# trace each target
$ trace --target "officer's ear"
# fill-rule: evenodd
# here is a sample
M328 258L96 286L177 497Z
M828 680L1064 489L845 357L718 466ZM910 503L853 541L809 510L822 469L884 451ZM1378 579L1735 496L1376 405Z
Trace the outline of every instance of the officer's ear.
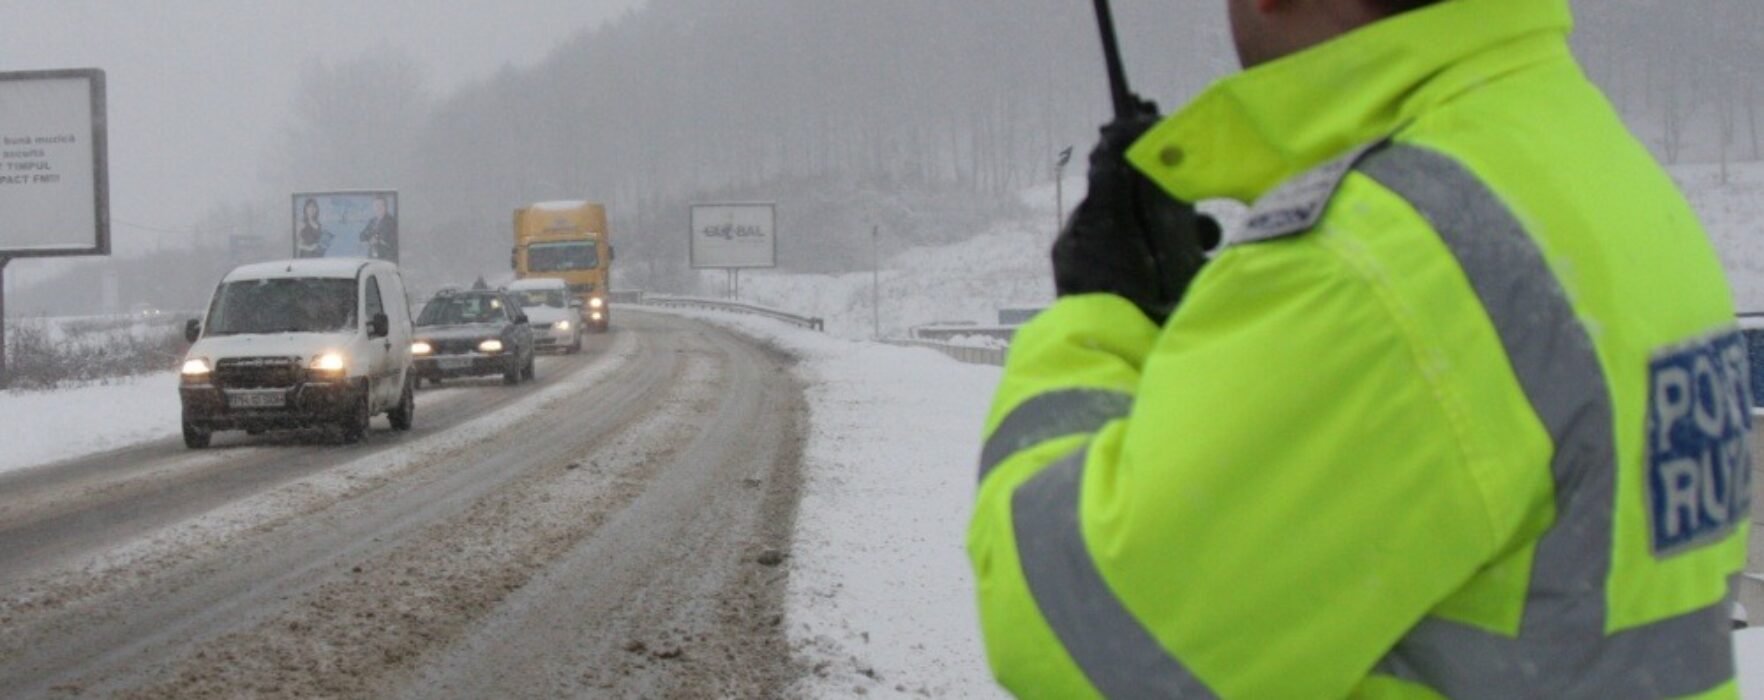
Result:
M1410 4L1424 0L1229 0L1230 21L1240 60L1247 69L1309 48L1350 32L1387 16L1383 6L1392 3Z

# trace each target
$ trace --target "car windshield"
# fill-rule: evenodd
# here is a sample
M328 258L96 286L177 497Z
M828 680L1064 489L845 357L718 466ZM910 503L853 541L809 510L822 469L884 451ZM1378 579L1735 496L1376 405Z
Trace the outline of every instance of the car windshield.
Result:
M560 288L551 290L530 290L517 292L522 305L529 308L542 306L556 308L562 308L567 305L566 292Z
M426 304L417 321L417 325L429 326L500 323L508 320L501 300L498 296L483 294L439 296Z
M266 334L275 333L327 333L352 330L356 327L357 296L355 280L338 278L279 278L229 282L222 285L209 312L206 334L211 335Z
M594 269L598 264L598 253L594 244L587 242L568 242L564 243L544 243L531 245L528 249L528 269L533 272L549 272Z

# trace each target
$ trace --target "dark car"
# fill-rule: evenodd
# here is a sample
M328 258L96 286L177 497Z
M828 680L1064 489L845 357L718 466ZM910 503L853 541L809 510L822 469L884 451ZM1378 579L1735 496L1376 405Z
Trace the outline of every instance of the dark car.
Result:
M512 384L535 378L534 337L518 299L500 290L443 291L428 302L416 320L412 346L416 375L432 384L451 378L502 375L505 383Z

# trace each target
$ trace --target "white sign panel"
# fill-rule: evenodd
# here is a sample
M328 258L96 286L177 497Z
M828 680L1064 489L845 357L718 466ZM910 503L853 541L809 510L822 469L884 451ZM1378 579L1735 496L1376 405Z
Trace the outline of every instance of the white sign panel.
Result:
M109 224L107 195L104 75L101 70L77 70L0 73L0 222L0 257L107 254L109 250Z
M691 240L689 253L692 267L696 269L713 269L768 268L776 266L776 206L770 203L719 203L693 205L691 209Z

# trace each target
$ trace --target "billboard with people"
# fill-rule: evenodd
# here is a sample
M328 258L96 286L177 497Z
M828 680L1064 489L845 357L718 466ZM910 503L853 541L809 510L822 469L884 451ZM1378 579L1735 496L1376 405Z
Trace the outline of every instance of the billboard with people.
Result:
M293 195L293 257L300 258L367 258L397 262L399 253L398 236L398 197L395 191L301 192Z

